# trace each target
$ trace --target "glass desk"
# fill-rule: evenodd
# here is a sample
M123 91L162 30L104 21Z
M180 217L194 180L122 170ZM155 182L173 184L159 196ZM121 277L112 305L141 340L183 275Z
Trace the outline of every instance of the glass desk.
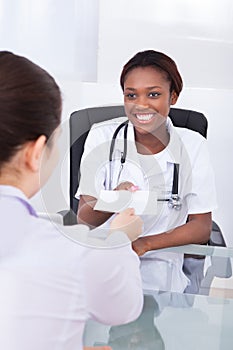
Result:
M111 346L113 350L153 350L161 349L172 350L200 350L204 349L219 350L229 350L233 348L233 278L229 272L229 264L232 265L233 259L233 249L227 248L211 247L195 245L189 245L165 250L200 255L206 255L208 261L206 271L213 261L217 264L218 269L220 265L223 271L217 271L218 278L215 276L208 291L208 295L193 294L151 291L144 291L144 307L141 314L138 319L133 322L123 325L113 327L104 325L91 320L87 323L84 336L84 343L89 346L100 345L107 345ZM227 277L224 277L224 271L227 267ZM202 293L207 294L207 289L203 289Z

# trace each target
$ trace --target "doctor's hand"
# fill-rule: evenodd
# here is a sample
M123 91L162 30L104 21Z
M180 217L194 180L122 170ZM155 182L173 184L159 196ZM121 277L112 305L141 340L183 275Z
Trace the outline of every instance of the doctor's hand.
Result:
M111 232L114 231L122 231L127 235L130 240L131 241L135 241L142 232L143 221L140 217L134 214L134 209L132 208L128 208L115 216L110 225L110 228Z
M132 245L133 250L137 253L138 256L140 256L146 253L146 252L151 250L149 245L148 242L148 236L143 236L145 237L140 237L133 242Z
M113 190L127 190L133 192L134 192L140 188L132 183L133 182L126 181L121 183Z

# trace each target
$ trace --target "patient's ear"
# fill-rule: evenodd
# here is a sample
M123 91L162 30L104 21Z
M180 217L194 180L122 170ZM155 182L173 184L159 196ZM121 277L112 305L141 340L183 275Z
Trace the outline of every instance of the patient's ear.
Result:
M170 97L170 104L173 105L177 102L178 98L177 93L173 90Z
M45 135L40 135L37 140L28 142L28 143L25 148L25 164L29 167L31 171L36 172L38 172L40 167L41 158L45 147L46 147L46 140L47 140Z

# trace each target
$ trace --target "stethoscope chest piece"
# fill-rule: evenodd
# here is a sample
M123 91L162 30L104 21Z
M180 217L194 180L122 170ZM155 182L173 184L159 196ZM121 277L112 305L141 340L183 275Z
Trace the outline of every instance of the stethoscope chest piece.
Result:
M174 194L176 195L171 195L173 196L169 199L168 203L168 207L172 209L174 209L178 211L181 210L182 205L181 200L181 199L178 195Z

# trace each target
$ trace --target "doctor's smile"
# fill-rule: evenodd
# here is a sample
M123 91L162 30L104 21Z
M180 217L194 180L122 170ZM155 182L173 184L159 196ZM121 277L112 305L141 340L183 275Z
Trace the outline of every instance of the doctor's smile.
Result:
M145 123L150 122L154 116L154 114L135 114L135 116L140 122Z

